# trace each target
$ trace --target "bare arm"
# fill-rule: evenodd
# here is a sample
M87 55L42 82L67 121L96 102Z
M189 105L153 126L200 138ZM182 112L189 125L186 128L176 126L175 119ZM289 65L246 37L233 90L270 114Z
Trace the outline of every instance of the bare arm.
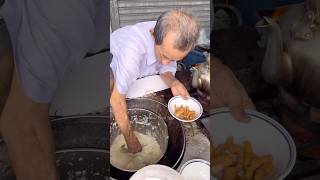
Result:
M115 119L121 131L125 138L128 148L129 152L135 153L141 151L141 145L136 137L133 132L130 125L129 118L127 112L127 106L125 96L119 93L116 86L114 86L110 99L110 103L112 108L113 115L115 116Z
M211 106L214 108L223 107L227 106L231 108L231 111L235 119L244 122L248 121L250 118L246 114L244 110L247 109L251 109L255 110L255 106L248 95L245 89L235 76L231 70L226 66L220 62L220 60L214 57L212 63L213 61L213 66L211 66L213 69L211 76L212 76L212 95L211 93L212 99Z
M53 134L48 119L48 113L49 107L48 103L37 103L27 96L24 92L15 70L14 73L12 82L10 92L0 118L0 130L8 148L8 151L14 172L17 178L17 179L32 180L58 180L57 173L56 174Z
M223 71L227 69L227 67L223 64L221 63L223 62L219 61L221 60L215 57L213 57L212 62L212 66L211 66L213 69L214 70L210 72L213 72L213 75L216 76L216 75L221 73L221 71Z
M186 89L182 83L178 80L176 79L172 73L173 72L166 72L161 74L160 75L160 76L171 89L172 92L174 96L178 96L179 95L186 99L189 95L188 91Z
M171 88L174 82L178 80L173 76L174 75L170 72L166 72L162 74L160 74L160 76L170 88Z

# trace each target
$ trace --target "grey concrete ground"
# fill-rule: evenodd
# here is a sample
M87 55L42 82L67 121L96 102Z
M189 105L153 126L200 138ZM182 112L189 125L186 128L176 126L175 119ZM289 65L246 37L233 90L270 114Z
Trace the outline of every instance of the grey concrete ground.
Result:
M185 153L182 160L180 165L177 170L180 171L180 170L184 163L192 159L202 159L207 161L210 162L210 145L209 140L202 132L195 122L191 122L193 123L184 123L184 125L186 136L186 146Z

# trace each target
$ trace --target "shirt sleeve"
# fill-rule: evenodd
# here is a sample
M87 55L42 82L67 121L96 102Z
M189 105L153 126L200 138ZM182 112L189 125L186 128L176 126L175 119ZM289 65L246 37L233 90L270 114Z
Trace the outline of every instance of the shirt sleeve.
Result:
M61 0L35 1L25 1L20 4L15 0L10 1L6 1L4 8L4 18L7 24L13 46L15 60L18 76L27 95L37 102L47 103L51 101L59 84L63 79L65 74L78 62L81 60L94 42L94 24L96 9L93 2L84 3L80 3L76 0L65 1Z
M172 72L173 74L174 75L175 75L177 68L177 62L175 61L167 65L162 65L160 68L159 73L162 74L168 72Z
M135 81L139 76L140 71L139 70L140 62L141 64L142 55L138 53L136 49L131 48L127 47L128 48L124 48L117 52L112 52L113 57L110 66L112 70L114 78L115 84L120 94L121 94L125 95L133 81Z

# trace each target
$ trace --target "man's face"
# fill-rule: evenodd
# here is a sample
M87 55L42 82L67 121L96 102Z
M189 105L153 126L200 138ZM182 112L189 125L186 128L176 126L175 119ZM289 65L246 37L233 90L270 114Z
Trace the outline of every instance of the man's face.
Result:
M187 55L190 50L185 51L181 51L175 48L174 47L175 34L171 32L169 32L163 40L162 44L160 45L156 45L155 43L155 53L157 60L159 60L162 64L166 65L171 63L173 61L177 61L181 60Z

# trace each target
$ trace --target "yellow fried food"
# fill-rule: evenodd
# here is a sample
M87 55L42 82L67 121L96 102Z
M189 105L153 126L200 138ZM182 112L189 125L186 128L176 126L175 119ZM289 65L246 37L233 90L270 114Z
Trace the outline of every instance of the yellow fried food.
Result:
M232 151L233 153L234 145L235 147L234 142L234 140L232 136L231 136L229 137L228 137L225 143L218 146L217 151L217 155L221 155L230 154Z
M231 155L229 151L230 148L233 144L233 138L229 137L224 144L221 144L217 147L219 148L213 148L212 150L214 154L214 159L212 159L212 165L213 163L212 171L216 174L221 171L227 167L228 167L235 164L236 162L236 157Z
M226 167L234 165L236 162L236 158L235 156L223 155L218 157L217 157L213 163L215 164L213 165L220 166L223 168L227 168Z
M244 158L244 167L247 168L248 168L251 161L253 157L253 152L251 143L248 141L246 141L244 142L242 148L243 146Z
M195 111L189 110L189 107L187 106L184 107L182 104L180 107L177 107L176 103L174 106L175 110L174 111L175 116L181 119L186 120L192 120L196 118L197 117L197 113Z
M274 169L272 161L270 161L263 164L263 165L256 170L254 176L254 180L264 180L270 176L273 172Z
M234 144L234 137L233 136L229 136L226 140L226 141L225 145L226 143L229 148Z
M240 150L239 151L235 151L235 153L239 154L238 155L236 167L240 169L244 169L244 150L243 152L241 148L239 148Z
M215 176L223 180L264 180L272 174L274 170L272 156L268 155L257 156L253 151L251 143L248 141L243 142L243 144L239 145L234 143L234 138L231 136L226 139L225 143L219 145L217 148L213 147L211 152L213 156L211 160L212 162L212 171Z
M241 170L236 167L228 167L223 170L223 174L221 180L233 180L237 177L239 172L241 172L239 171Z
M237 144L234 144L230 150L231 153L238 154L241 152L244 152L242 150L242 146Z
M217 151L217 156L219 156L227 154L227 152L228 148L226 143L224 144L222 144L218 146Z
M237 175L235 179L233 180L248 180L243 176Z
M252 179L254 172L254 171L265 163L272 162L272 156L270 155L266 155L262 156L258 156L253 158L251 162L249 167L246 169L245 173L245 177L248 179Z

